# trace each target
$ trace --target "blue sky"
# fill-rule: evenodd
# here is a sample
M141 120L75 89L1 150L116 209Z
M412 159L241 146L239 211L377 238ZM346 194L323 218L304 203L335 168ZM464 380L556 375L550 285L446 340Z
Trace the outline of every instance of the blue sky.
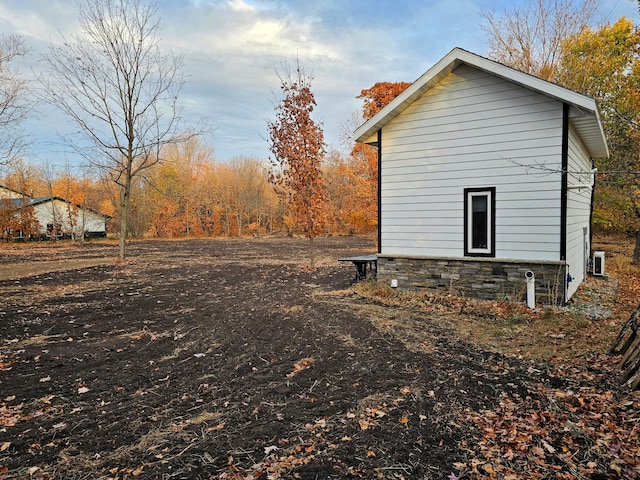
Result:
M361 101L355 98L361 90L381 81L413 81L454 47L460 47L482 55L487 54L487 37L481 26L480 11L501 11L524 0L160 0L158 4L161 24L161 47L184 56L185 85L180 98L185 122L194 125L203 117L212 131L204 140L213 147L216 160L223 161L240 155L268 158L266 122L273 117L274 94L280 86L275 70L285 61L292 63L298 56L302 66L315 77L312 84L318 104L315 118L324 124L325 138L330 147L341 148L341 138L353 114L361 110ZM61 42L61 32L67 36L78 31L76 4L73 0L0 0L0 33L21 35L31 51L19 64L24 77L31 81L42 67L41 58L50 44ZM27 161L61 166L77 164L78 160L61 146L58 134L68 133L71 128L60 114L48 107L39 107L36 114L24 126L32 141L31 151L26 157ZM629 0L601 0L600 19L613 22L623 15L638 20L637 2Z

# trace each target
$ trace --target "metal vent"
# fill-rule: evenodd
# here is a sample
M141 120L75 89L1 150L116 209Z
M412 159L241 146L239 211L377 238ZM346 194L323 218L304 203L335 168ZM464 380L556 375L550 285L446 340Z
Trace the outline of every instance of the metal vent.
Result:
M593 275L600 276L605 276L605 253L602 251L595 251L593 255Z

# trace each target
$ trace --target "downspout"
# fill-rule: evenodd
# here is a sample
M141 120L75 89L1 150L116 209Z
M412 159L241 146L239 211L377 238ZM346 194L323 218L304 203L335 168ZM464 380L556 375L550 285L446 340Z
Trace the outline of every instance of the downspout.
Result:
M378 176L377 201L377 211L378 215L377 230L378 237L377 239L378 249L378 253L382 253L382 233L381 229L382 225L382 192L381 194L382 186L382 131L380 128L377 133L377 148Z
M589 258L591 258L593 253L593 226L592 222L594 209L595 197L595 193L597 172L597 168L594 167L594 163L592 159L592 183L590 203L589 226Z
M567 283L567 277L568 273L566 265L567 255L567 219L568 197L568 162L569 140L569 112L570 106L563 102L562 133L561 158L561 208L560 241L560 261L565 261L565 269L562 281L563 291L561 300L563 305L566 303L568 286Z

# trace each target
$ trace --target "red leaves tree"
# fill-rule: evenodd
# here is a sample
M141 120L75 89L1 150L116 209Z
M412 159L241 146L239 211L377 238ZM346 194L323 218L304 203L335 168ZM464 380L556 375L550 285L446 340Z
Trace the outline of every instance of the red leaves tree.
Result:
M357 192L356 197L359 205L353 208L349 217L356 231L360 230L366 231L377 226L378 157L377 149L368 145L357 143L352 148L350 155L351 182L353 190ZM357 98L363 99L362 120L366 121L371 118L412 84L405 82L379 82L368 89L363 89Z
M311 268L315 268L314 237L323 232L326 222L326 189L321 169L322 163L325 153L325 146L322 125L314 121L311 116L316 104L315 98L311 88L312 77L306 74L298 63L294 73L284 64L283 74L279 75L281 82L281 97L275 108L276 120L268 122L270 150L273 155L269 176L278 194L284 200L295 221L295 225L310 239Z
M368 89L363 89L357 98L363 99L363 119L367 120L371 118L412 84L408 82L379 82Z

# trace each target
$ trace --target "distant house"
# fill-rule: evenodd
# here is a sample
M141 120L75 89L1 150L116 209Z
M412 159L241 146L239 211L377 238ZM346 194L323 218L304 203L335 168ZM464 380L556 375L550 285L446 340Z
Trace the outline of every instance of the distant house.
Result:
M29 198L29 196L23 193L14 190L4 186L0 185L0 199L18 199Z
M106 237L106 223L110 216L81 205L73 203L57 196L32 198L29 205L34 208L35 215L42 228L41 233L48 237L55 235L74 238L91 237Z
M96 211L85 206L77 204L56 196L42 197L34 197L0 186L0 208L11 209L14 216L22 213L25 209L29 209L38 224L39 236L43 238L71 238L106 237L106 225L110 216ZM12 229L17 231L6 232L14 238L22 238L20 230Z
M377 146L379 162L379 228L378 278L408 288L430 288L449 289L469 296L491 299L522 299L526 290L525 272L534 272L537 300L554 304L567 302L587 275L591 248L591 218L594 180L593 159L610 155L595 100L456 47L388 105L354 132L356 141Z

